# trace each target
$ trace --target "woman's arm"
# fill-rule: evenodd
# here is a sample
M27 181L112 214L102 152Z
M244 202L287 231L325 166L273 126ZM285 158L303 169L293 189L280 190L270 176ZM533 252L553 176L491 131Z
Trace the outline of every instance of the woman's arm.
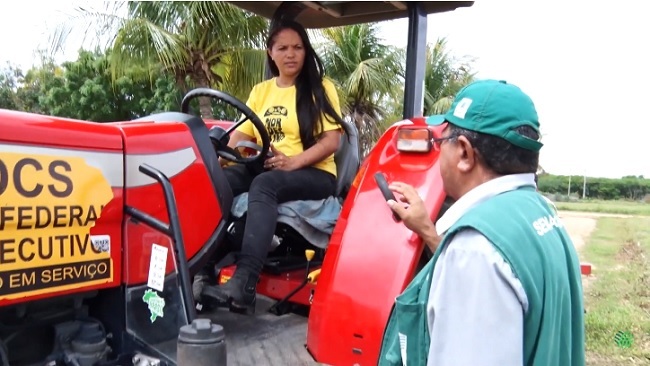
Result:
M238 130L235 130L232 134L230 138L227 146L234 149L237 144L241 141L252 141L254 138ZM223 166L227 164L231 162L227 160L220 157L218 159L220 165Z
M309 166L313 165L323 160L328 156L336 152L340 143L340 130L332 130L324 133L321 138L317 143L308 149L297 155L289 157L280 151L271 146L274 157L265 160L264 165L265 169L275 169L289 171L300 169Z
M274 157L270 158L265 161L265 168L270 169L276 169L288 171L299 169L317 164L336 152L340 144L342 127L328 116L324 114L321 117L323 123L320 136L316 143L308 149L296 155L290 157L272 147L273 149ZM323 87L334 111L340 118L341 114L337 92L332 82L328 80L323 80Z
M300 168L313 165L323 160L338 150L340 144L341 134L341 126L337 124L328 116L322 115L324 131L315 145L295 157L297 161L296 163ZM338 95L334 84L326 78L323 82L323 88L326 95L330 102L332 107L339 117L341 117Z
M323 160L338 150L340 144L341 134L340 130L331 130L323 133L321 137L316 144L299 154L291 158L296 160L295 162L297 169L313 165Z
M238 127L231 135L227 146L234 149L237 144L242 141L250 141L254 140L254 128L252 122L248 120ZM247 101L246 104L252 111L256 111L257 101L257 85L252 88ZM222 166L228 162L228 161L219 157L219 162ZM246 118L243 114L240 118Z
M231 136L228 143L228 147L229 147L234 149L237 144L242 141L252 141L254 138L238 130L235 130Z

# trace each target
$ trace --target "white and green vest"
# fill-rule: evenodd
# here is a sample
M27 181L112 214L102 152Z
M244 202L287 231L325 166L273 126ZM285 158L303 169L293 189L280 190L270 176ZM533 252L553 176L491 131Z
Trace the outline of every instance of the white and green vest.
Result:
M524 317L524 358L521 365L532 366L585 366L584 311L580 267L576 251L557 214L532 186L525 186L517 189L499 194L474 207L462 217L449 229L431 260L417 275L401 295L397 297L384 336L379 359L379 366L407 365L412 366L426 366L430 342L426 311L434 268L442 250L460 230L472 228L482 233L503 257L523 286L529 303L528 310Z

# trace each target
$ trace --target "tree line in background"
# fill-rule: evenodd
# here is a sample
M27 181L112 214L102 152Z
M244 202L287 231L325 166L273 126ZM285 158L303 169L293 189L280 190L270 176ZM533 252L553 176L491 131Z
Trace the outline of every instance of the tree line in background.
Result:
M99 122L130 120L158 111L167 110L178 110L182 94L170 77L161 74L149 80L140 80L130 77L129 72L113 81L107 68L108 63L106 54L81 50L77 60L57 65L49 59L43 58L41 65L24 72L18 68L8 66L0 76L0 108Z
M269 25L267 19L251 14L225 2L109 2L104 13L83 8L73 22L62 24L52 36L52 50L61 49L70 33L87 29L99 29L104 38L109 35L107 44L95 46L95 50L80 50L77 60L57 65L44 51L40 65L23 71L9 63L0 73L0 108L10 109L99 122L128 120L159 111L178 110L183 95L192 88L209 87L227 92L245 101L253 85L265 78L265 43ZM355 123L360 131L360 153L365 156L387 126L401 119L403 104L405 49L386 45L380 37L377 22L318 30L310 30L312 41L324 63L327 76L337 84L344 118ZM438 39L427 47L426 62L424 115L446 112L456 91L474 79L473 60L467 57L457 58L449 52L445 39ZM202 97L194 107L205 118L235 119L234 113Z
M538 182L538 188L542 193L551 194L559 201L568 200L572 197L583 197L583 186L584 188L584 196L587 198L609 200L625 199L637 201L648 200L650 195L650 180L641 176L627 176L620 179L598 178L579 176L564 176L548 174L540 174Z

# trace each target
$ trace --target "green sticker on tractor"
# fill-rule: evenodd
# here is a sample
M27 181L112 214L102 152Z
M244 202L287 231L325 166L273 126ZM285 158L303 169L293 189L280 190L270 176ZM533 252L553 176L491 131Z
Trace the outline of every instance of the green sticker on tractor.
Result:
M152 323L159 317L163 318L163 311L165 304L165 300L159 296L157 292L149 289L145 291L142 300L147 304L151 314L150 319Z

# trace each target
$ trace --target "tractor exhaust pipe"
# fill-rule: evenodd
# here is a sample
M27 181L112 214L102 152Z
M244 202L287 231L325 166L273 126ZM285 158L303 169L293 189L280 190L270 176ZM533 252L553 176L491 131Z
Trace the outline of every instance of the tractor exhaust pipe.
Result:
M177 343L177 366L227 366L227 354L225 338L225 333L223 327L217 324L213 324L210 319L204 318L199 318L192 321L192 323L181 327Z

